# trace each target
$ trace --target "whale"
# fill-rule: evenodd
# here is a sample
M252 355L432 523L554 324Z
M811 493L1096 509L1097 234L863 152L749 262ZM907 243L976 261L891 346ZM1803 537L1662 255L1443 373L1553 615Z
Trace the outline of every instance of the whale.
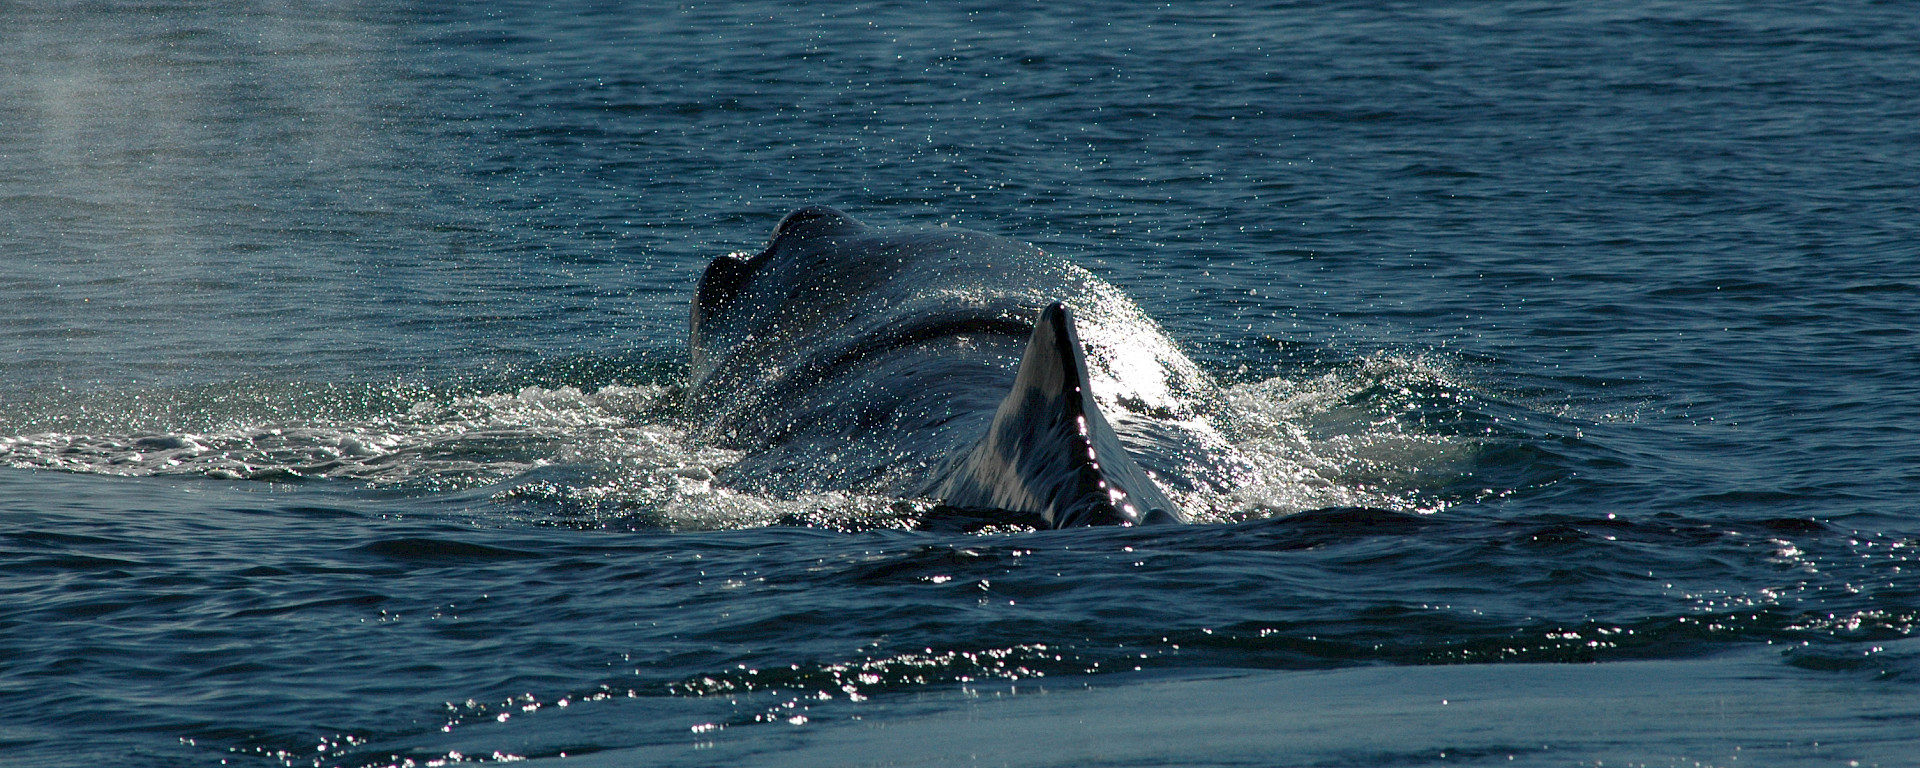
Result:
M691 308L685 414L697 439L739 452L740 459L718 472L715 481L734 489L779 494L837 491L932 499L950 509L1007 515L1045 527L1182 523L1258 477L1254 465L1232 447L1228 407L1218 387L1128 295L1082 267L1019 240L955 227L871 227L830 206L807 206L785 215L758 252L733 252L712 259L700 278Z

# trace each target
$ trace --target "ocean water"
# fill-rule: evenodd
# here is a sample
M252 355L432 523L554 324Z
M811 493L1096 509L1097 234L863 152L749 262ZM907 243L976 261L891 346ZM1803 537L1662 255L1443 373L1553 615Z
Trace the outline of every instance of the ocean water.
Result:
M106 0L0 4L0 765L418 766L526 760L555 765L1913 765L1920 720L1920 345L1920 15L1902 3L476 3ZM964 532L928 525L928 501L840 494L752 495L713 482L739 454L691 439L677 417L693 283L712 256L756 248L788 209L830 203L876 225L963 226L1036 243L1130 292L1229 392L1246 451L1268 474L1208 523L1177 528Z

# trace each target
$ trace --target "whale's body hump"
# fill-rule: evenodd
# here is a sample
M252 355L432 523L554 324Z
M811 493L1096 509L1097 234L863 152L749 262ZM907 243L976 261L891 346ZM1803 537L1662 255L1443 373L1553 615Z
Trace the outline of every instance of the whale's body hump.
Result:
M1201 498L1245 481L1253 470L1216 432L1219 399L1213 385L1127 296L1088 272L1019 241L955 228L885 230L867 227L837 210L820 206L797 209L782 220L762 252L717 257L704 273L691 312L689 414L700 437L744 454L719 480L736 487L784 493L833 490L933 497L951 506L1029 514L1054 527L1185 521L1178 497Z

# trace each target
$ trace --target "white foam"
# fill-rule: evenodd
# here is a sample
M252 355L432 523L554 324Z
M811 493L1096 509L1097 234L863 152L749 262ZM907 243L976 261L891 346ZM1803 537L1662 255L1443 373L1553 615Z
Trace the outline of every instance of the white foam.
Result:
M291 419L272 406L226 416L218 430L105 434L58 431L0 437L0 465L122 476L197 476L233 480L297 481L310 479L437 491L510 484L494 499L575 525L629 524L676 529L737 528L792 523L855 529L904 525L931 506L931 501L843 492L781 497L730 490L716 480L741 454L693 440L669 415L678 394L663 386L609 386L590 393L571 387L527 387L512 393L403 400L385 412L338 420L321 414ZM1302 379L1280 377L1230 387L1225 393L1239 423L1233 444L1258 466L1263 480L1216 498L1177 498L1201 523L1245 520L1333 506L1368 506L1408 511L1436 510L1430 491L1468 471L1479 446L1474 440L1425 433L1401 416L1413 404L1395 395L1416 388L1462 390L1443 366L1418 358L1377 355L1331 373Z
M1402 418L1405 403L1396 403L1393 393L1406 394L1412 386L1423 385L1458 391L1463 389L1444 367L1429 360L1380 354L1366 358L1354 365L1315 377L1296 379L1281 377L1230 387L1226 395L1240 427L1237 446L1251 458L1264 475L1260 483L1233 491L1223 518L1247 519L1335 506L1366 506L1404 511L1435 512L1440 504L1423 493L1468 471L1479 447L1474 441L1422 432ZM1365 408L1354 401L1373 388L1385 388L1387 398L1368 398Z
M320 478L354 481L377 487L412 484L457 488L500 481L549 463L564 461L585 442L646 442L649 425L633 423L634 416L659 406L667 390L659 386L614 387L587 394L569 386L555 389L528 387L515 393L416 401L406 410L343 424L320 415L302 419L249 421L243 414L229 417L241 425L199 432L157 432L126 435L50 432L0 437L0 464L21 468L43 468L123 476L198 475L226 479L283 479Z

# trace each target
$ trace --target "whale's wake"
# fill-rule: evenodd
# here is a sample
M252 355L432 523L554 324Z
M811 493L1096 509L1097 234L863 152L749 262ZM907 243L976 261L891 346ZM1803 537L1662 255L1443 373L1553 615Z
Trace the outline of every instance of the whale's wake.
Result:
M0 466L134 477L193 477L274 483L335 483L416 493L479 492L511 515L550 525L691 530L797 524L846 529L919 526L935 504L928 500L837 492L781 494L740 492L715 483L714 476L738 460L740 453L700 444L677 419L679 387L668 385L608 385L587 392L571 386L528 386L495 395L437 395L425 391L383 392L379 409L343 409L338 398L287 398L282 388L227 398L235 410L176 418L185 429L150 423L55 421L55 429L31 430L26 418L0 439ZM1182 497L1197 522L1231 522L1334 506L1367 506L1428 512L1451 502L1443 492L1471 476L1481 440L1424 430L1412 412L1426 404L1403 396L1412 389L1438 389L1464 408L1473 408L1472 395L1431 362L1381 354L1312 378L1275 377L1225 388L1239 427L1232 441L1263 470L1264 482L1217 497ZM200 393L139 392L140 406L153 413L176 414ZM95 394L79 410L106 411L116 395Z

